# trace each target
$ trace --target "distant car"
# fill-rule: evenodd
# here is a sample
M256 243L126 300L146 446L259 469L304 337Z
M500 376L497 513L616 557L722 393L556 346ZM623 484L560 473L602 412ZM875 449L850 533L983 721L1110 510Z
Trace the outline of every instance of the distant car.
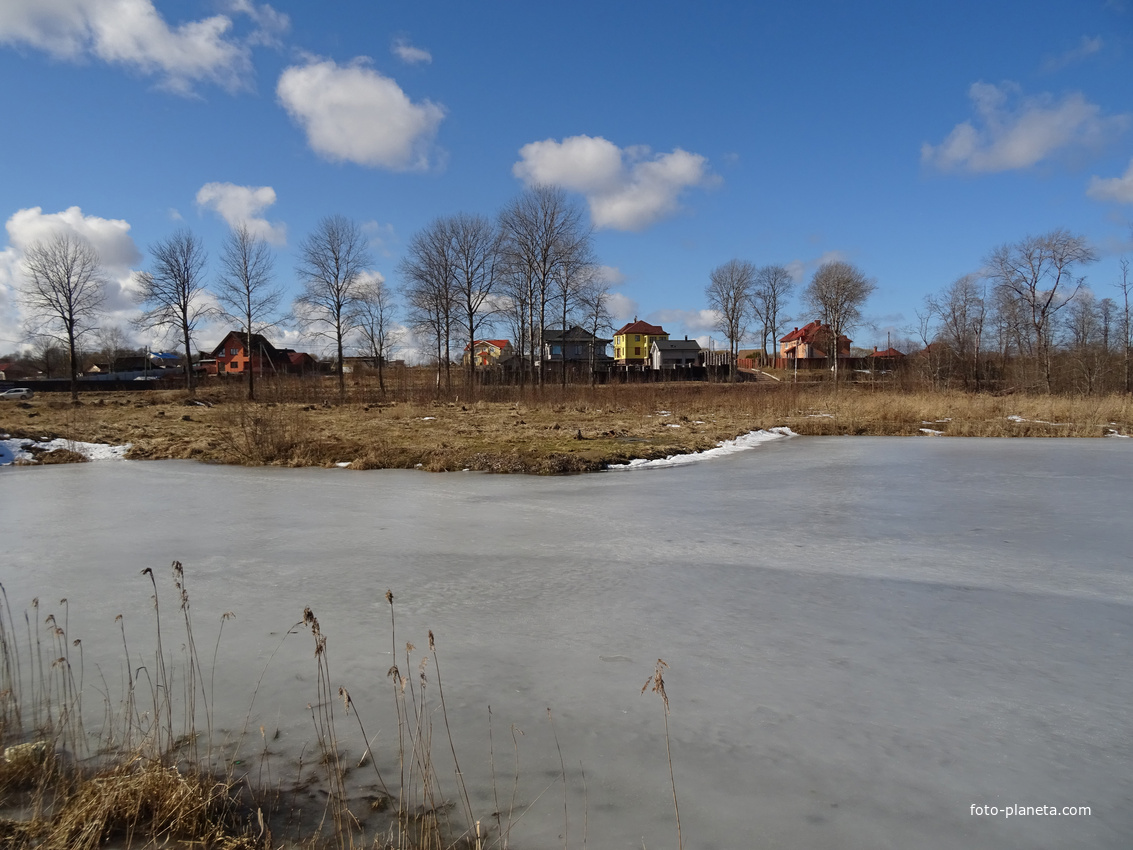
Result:
M30 399L34 397L34 393L31 389L25 388L13 388L0 391L0 400Z

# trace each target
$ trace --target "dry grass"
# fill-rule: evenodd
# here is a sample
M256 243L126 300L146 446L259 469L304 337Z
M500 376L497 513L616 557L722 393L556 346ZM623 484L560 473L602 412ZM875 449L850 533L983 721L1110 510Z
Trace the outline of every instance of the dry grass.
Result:
M1133 433L1133 401L1125 395L1092 396L998 395L956 392L906 392L895 388L803 386L771 383L731 385L692 383L532 389L485 387L475 401L410 391L383 401L369 386L357 386L347 405L332 404L303 383L264 388L267 401L248 404L224 387L205 388L195 403L176 391L88 394L79 407L42 395L25 406L0 408L0 430L19 437L55 437L114 444L132 443L131 459L184 458L249 465L322 466L349 462L354 469L411 468L440 471L468 469L497 472L564 473L590 471L637 457L653 458L705 449L752 430L786 425L800 435L877 435L918 436L927 428L952 436L1105 436L1108 432Z

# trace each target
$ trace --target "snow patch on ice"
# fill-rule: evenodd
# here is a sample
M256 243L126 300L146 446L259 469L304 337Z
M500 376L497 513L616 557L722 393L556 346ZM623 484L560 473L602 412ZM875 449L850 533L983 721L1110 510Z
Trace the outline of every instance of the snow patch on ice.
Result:
M8 439L0 440L0 465L9 465L18 461L30 461L35 459L30 449L49 451L64 449L81 454L91 461L114 460L122 460L132 444L114 446L106 444L66 440L61 438L39 441L28 439Z
M1108 429L1107 432L1106 437L1126 438L1130 438L1130 435L1121 433L1113 429Z
M721 441L716 447L705 451L671 456L661 459L650 460L644 459L636 459L624 464L609 464L607 470L625 470L651 468L664 468L682 465L708 459L721 457L754 448L768 441L797 436L789 427L777 427L766 430L753 431L732 440Z

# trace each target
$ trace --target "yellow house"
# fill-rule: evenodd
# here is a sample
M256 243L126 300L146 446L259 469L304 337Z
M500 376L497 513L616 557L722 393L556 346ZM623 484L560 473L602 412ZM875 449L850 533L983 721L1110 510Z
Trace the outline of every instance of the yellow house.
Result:
M613 342L614 346L614 360L617 365L644 365L649 359L650 348L653 342L668 340L669 334L660 327L636 320L624 326L615 333Z

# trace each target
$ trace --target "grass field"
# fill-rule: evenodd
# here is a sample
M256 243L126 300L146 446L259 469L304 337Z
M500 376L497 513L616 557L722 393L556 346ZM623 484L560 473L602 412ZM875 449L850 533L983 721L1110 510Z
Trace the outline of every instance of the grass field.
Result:
M854 384L837 388L764 383L735 385L690 383L531 388L483 387L474 401L456 392L448 396L420 390L383 395L375 386L354 385L346 404L338 404L330 381L262 385L257 403L245 402L237 385L203 387L194 400L182 391L84 394L76 407L66 397L41 394L29 402L8 402L0 410L0 432L16 437L133 445L127 457L138 459L187 458L210 462L253 465L326 466L349 463L353 469L410 468L555 474L599 470L611 463L699 451L753 430L786 425L799 435L847 435L1029 437L1093 437L1133 433L1133 400L1124 395L1090 396L1005 395L916 392ZM44 462L76 459L43 455Z

